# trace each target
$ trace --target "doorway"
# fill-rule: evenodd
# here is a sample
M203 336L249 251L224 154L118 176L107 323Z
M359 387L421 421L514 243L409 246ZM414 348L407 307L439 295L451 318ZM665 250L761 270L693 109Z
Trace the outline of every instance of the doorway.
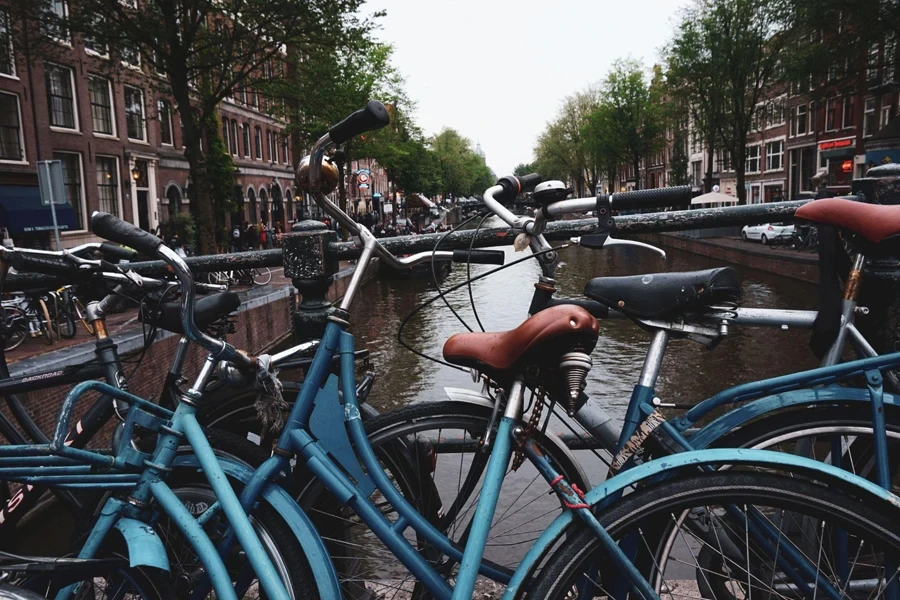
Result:
M151 226L150 207L149 203L150 189L148 171L148 162L143 160L136 160L132 171L132 175L134 182L134 189L136 200L137 224L142 230L150 231Z

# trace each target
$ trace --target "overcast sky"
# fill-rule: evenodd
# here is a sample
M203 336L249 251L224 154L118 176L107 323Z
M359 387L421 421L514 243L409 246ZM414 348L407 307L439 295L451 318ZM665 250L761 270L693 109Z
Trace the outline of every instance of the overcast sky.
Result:
M395 46L395 64L406 78L408 95L417 103L416 120L429 136L446 127L455 128L474 143L480 142L489 166L500 176L511 173L516 164L531 161L534 143L548 121L552 120L564 97L602 79L615 58L631 56L649 65L658 60L661 48L671 36L678 10L685 0L369 0L364 11L387 10L379 37Z

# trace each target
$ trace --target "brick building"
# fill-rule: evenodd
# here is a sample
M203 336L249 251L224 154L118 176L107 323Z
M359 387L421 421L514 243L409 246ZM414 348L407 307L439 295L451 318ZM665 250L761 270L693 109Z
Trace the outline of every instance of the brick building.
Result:
M11 32L23 25L12 23L0 12L0 207L7 216L0 223L18 245L48 246L52 237L37 191L37 160L62 160L68 205L60 208L61 242L66 248L97 239L88 232L87 219L95 209L110 212L149 231L165 223L175 211L188 211L191 197L188 164L184 157L180 120L173 100L162 92L159 77L142 64L139 55L120 50L117 56L80 38L54 34L58 47L51 57L26 57L17 50ZM240 193L239 209L230 220L288 224L294 216L292 159L285 123L269 114L265 98L247 90L238 97L224 102L220 109L223 137L236 163L234 182ZM66 2L55 0L53 8L65 14Z

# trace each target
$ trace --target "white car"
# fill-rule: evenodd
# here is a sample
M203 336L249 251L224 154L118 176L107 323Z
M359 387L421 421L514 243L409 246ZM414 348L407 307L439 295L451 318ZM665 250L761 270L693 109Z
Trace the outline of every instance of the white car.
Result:
M777 242L786 242L792 238L794 231L794 225L790 223L768 223L763 225L744 226L741 232L741 239L745 242L749 240L759 240L764 245L768 245Z

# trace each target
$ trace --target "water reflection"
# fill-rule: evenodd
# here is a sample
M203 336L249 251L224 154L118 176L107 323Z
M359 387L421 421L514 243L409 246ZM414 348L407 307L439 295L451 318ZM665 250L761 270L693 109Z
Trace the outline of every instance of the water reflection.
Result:
M382 412L417 401L443 400L443 386L474 387L467 373L434 363L410 352L397 344L397 331L403 319L419 304L435 294L435 285L429 280L395 280L377 279L364 286L353 309L352 331L357 337L357 346L368 348L379 379L368 400ZM807 346L808 332L732 327L729 336L711 352L693 341L681 340L671 342L658 382L659 396L669 402L696 402L728 386L816 366L816 361ZM632 387L636 382L649 341L648 334L629 321L602 321L600 339L593 354L594 368L589 376L587 392L617 418L622 417ZM562 251L557 281L562 295L579 295L591 277L702 269L723 266L718 261L670 248L666 261L648 251L632 248L597 251L574 247ZM478 315L487 330L503 330L515 327L525 318L539 270L535 261L528 261L471 284ZM736 267L742 276L743 306L809 309L815 306L815 286L746 268ZM409 319L403 337L413 347L430 356L440 357L442 344L451 334L466 330L441 301L437 301ZM451 306L476 330L477 326L466 287L446 295ZM466 279L465 265L457 265L442 285L445 289ZM505 246L508 263L524 255ZM472 274L481 273L496 267L472 265Z

